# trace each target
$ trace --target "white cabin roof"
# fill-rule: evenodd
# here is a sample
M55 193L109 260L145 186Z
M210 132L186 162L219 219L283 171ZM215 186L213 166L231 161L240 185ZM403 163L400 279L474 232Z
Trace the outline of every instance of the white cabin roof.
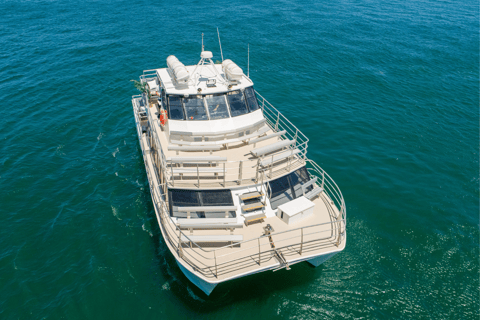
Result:
M190 79L188 83L178 84L175 80L169 68L165 68L155 69L159 79L160 79L167 94L189 95L202 94L202 95L226 92L241 89L248 87L253 86L253 82L244 74L235 84L227 81L226 76L222 69L222 64L212 64L205 63L204 65L194 65L186 66L187 71L190 73ZM207 80L215 80L215 87L207 87ZM228 88L229 84L233 85L230 89ZM212 69L214 68L217 70L218 74ZM197 91L201 88L201 92Z

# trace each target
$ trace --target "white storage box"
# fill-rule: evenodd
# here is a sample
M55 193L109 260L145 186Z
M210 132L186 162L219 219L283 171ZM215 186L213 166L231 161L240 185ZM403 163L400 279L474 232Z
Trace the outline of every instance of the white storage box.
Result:
M277 216L283 221L289 225L300 221L308 217L313 214L315 204L303 196L284 204L279 206L277 210Z

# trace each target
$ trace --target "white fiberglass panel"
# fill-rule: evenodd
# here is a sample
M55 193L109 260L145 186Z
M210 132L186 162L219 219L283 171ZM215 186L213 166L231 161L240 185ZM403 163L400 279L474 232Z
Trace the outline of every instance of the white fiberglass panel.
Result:
M169 126L168 124L169 131L191 132L193 134L214 134L218 132L221 132L244 128L260 121L264 118L261 110L257 110L257 111L243 115L231 118L221 119L216 120L194 121L181 121L169 120Z

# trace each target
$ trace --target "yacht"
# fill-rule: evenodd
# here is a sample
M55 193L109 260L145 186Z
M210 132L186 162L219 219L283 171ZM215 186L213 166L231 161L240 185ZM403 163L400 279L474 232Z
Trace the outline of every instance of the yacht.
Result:
M307 155L309 139L290 121L255 90L253 82L238 65L229 59L214 63L212 52L201 50L199 63L186 66L171 54L166 60L167 67L143 71L139 82L143 88L142 94L133 96L132 101L136 127L148 179L153 205L164 242L187 278L207 295L220 283L265 271L290 270L295 263L307 262L316 267L344 249L346 244L346 207L341 191L329 175Z

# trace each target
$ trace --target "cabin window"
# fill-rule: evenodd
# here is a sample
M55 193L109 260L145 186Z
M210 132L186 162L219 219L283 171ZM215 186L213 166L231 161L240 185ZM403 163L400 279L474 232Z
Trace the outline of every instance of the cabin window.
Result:
M187 120L208 120L208 118L202 96L200 95L192 95L194 96L185 97L184 100L186 114Z
M231 92L227 93L227 99L230 106L231 116L233 117L241 115L248 113L248 109L246 103L243 93L239 90Z
M172 96L168 96L168 108L169 106L168 115L169 119L174 120L183 120L185 119L182 104L181 97L179 96L174 96L170 95Z
M161 104L163 109L166 110L167 110L166 95L166 93L164 89L162 87L161 92Z
M234 204L231 190L203 190L201 191L193 190L172 189L168 191L170 211L171 216L181 218L185 218L188 216L186 212L180 212L177 207L198 207L201 211L201 207L210 206L233 206ZM189 216L192 218L225 218L225 212L191 211ZM235 211L230 211L228 214L229 217L236 217Z
M208 95L206 96L206 100L210 117L210 120L229 118L229 116L226 99L224 94L220 94L216 95Z
M255 90L252 88L254 87L249 87L245 89L245 94L247 102L250 112L252 112L258 110L259 108L258 102L256 97Z
M270 202L273 210L277 209L277 207L292 200L303 196L302 185L310 180L308 173L305 167L302 167L294 172L282 177L269 182L271 190ZM307 192L314 188L310 185L307 189Z

